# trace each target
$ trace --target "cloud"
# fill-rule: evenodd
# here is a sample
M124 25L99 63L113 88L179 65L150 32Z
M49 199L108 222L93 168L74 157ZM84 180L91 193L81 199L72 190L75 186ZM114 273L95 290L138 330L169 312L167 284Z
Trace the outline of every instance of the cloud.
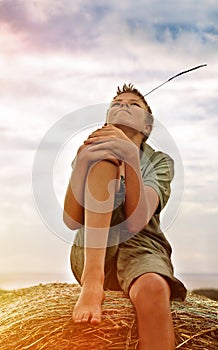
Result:
M97 16L104 14L103 13L100 8L94 11L92 9L87 11L85 6L82 12L80 7L76 6L76 2L71 3L67 1L62 2L58 1L53 2L47 1L40 3L24 1L9 1L0 2L0 18L1 22L13 31L23 35L23 39L28 49L33 50L42 48L45 50L53 50L53 48L59 47L59 50L64 49L73 49L78 50L83 48L86 50L93 42L98 32L102 18Z
M83 80L89 87L98 78L107 77L108 80L123 79L135 80L140 83L152 79L158 82L177 70L184 68L184 60L189 53L189 65L201 63L207 58L213 59L211 51L214 46L214 41L201 41L201 33L207 33L207 24L216 25L211 20L215 3L210 3L211 7L195 4L198 10L193 13L190 3L180 4L176 6L171 2L166 4L166 8L157 1L155 6L139 1L136 5L129 1L116 4L114 0L108 5L106 1L100 2L76 1L72 3L68 1L47 1L41 2L15 1L2 1L0 5L3 36L9 39L4 39L4 47L12 57L21 49L21 54L11 61L11 70L9 82L5 75L1 90L12 88L11 92L18 94L39 94L40 99L46 96L47 91L59 93L66 96L67 92L60 82L66 86L70 81L74 89L73 79L83 76ZM200 12L205 18L205 23L201 30L192 28L201 24L198 18ZM5 60L5 66L9 62ZM13 81L13 87L9 85ZM198 62L200 57L202 62Z
M167 235L173 247L173 257L175 265L180 272L188 271L202 273L217 273L217 263L216 265L217 257L216 247L217 235L217 213L207 211L206 208L207 204L202 205L195 201L192 203L188 203L184 200L178 216L175 222L167 232Z
M122 40L128 39L131 43L137 38L144 39L145 43L152 40L160 43L161 45L177 43L186 39L186 33L189 37L189 41L186 41L186 48L192 39L205 45L214 41L218 33L218 28L216 19L217 7L215 1L211 1L209 6L205 1L200 3L194 2L180 2L179 4L171 1L166 2L163 6L159 1L151 2L137 1L137 4L127 0L125 3L112 1L109 3L105 1L100 2L98 1L76 1L72 2L66 1L52 1L36 2L7 0L0 3L0 20L18 34L23 34L23 39L29 49L38 49L42 48L46 51L57 47L61 50L73 50L76 52L83 52L89 49L93 51L103 44L102 38L105 42L109 52L113 46L112 40L116 40L117 35L122 47Z
M1 148L1 152L10 151L31 150L35 150L37 145L37 140L33 140L33 135L27 135L22 132L20 132L14 128L8 129L10 128L0 128L0 135L2 146Z

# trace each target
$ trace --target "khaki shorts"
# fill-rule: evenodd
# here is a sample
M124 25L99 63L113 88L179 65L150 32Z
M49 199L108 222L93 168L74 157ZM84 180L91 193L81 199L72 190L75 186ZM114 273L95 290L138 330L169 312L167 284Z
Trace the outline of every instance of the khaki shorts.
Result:
M147 236L145 231L141 231L125 241L113 246L107 247L105 261L105 281L104 286L105 290L123 290L126 295L128 295L131 286L136 279L143 274L151 272L163 276L167 281L171 289L171 300L184 300L186 296L186 289L180 280L174 277L173 272L173 268L169 254L163 245ZM78 232L77 237L71 251L71 267L74 275L79 283L81 278L84 262L84 247L82 246L80 238L81 232Z

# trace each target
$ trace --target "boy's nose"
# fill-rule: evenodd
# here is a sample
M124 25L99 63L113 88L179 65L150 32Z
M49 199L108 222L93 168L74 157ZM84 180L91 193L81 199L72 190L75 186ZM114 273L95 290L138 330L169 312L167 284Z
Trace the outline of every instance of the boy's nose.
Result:
M124 106L128 108L131 106L129 105L128 101L122 101L120 105L122 106L120 107L124 107Z

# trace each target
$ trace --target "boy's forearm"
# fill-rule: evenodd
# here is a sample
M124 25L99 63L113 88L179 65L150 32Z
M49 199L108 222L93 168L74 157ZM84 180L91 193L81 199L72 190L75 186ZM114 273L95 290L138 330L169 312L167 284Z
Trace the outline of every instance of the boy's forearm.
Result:
M133 164L129 164L125 163L125 185L126 189L125 202L125 210L127 219L127 223L129 231L134 233L136 231L136 227L142 219L145 221L143 227L146 222L145 214L146 215L144 202L145 200L143 190L143 185L142 181L139 167L136 162L133 169ZM143 213L141 209L143 205Z
M127 225L130 232L135 233L137 232L147 225L156 209L158 205L159 199L157 194L152 188L144 186L141 174L140 165L140 159L135 159L131 165L126 163L125 168L125 178L126 190L125 205L125 209L127 220Z

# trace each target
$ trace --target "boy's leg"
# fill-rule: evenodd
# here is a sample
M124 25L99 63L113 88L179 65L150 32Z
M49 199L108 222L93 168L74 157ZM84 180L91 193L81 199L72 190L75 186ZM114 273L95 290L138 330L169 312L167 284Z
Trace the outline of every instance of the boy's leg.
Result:
M170 289L168 284L164 278L157 274L153 273L146 273L138 278L131 287L129 292L130 298L136 309L138 325L139 345L139 350L174 350L175 348L174 333L170 305Z
M93 324L98 324L101 320L101 305L104 298L103 283L104 285L104 266L108 235L114 202L115 186L115 180L117 179L118 167L114 164L106 161L102 161L92 167L87 177L85 192L85 242L84 267L81 280L82 284L82 290L73 312L73 318L75 322L89 322Z

